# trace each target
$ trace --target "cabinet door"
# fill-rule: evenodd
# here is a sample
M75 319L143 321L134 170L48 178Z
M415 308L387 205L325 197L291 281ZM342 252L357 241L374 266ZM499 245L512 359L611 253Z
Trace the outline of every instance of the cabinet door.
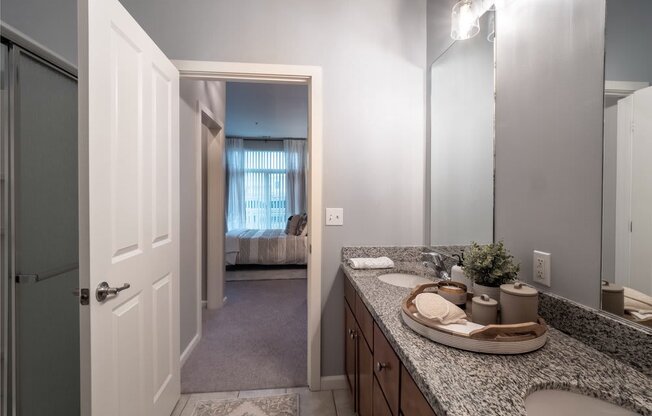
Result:
M355 306L354 313L360 328L362 334L370 349L373 351L373 325L374 321L372 316L364 304L361 298L356 294L355 299Z
M379 385L379 384L375 377L371 377L373 378L373 416L392 416L392 414Z
M356 324L354 316L349 306L345 304L345 369L350 392L354 399L354 403L358 404L356 398L357 383L356 372ZM355 407L357 411L357 404Z
M408 416L436 416L436 415L412 378L405 368L406 367L401 366L401 387L400 400L401 414Z
M378 326L374 323L374 346L373 350L374 358L374 373L391 409L393 415L398 415L399 409L399 389L400 367L400 362L389 343Z
M374 377L373 372L373 357L372 352L367 344L361 335L357 336L358 344L358 416L372 416L372 401L373 381Z

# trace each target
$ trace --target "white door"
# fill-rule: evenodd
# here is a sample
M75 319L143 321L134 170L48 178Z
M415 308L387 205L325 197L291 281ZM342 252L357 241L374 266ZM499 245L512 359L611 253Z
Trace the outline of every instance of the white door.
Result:
M652 293L652 164L650 160L652 153L652 86L636 91L633 95L632 158L631 211L631 254L630 287L648 294Z
M630 256L631 204L632 168L632 142L633 108L634 96L628 96L618 101L617 108L617 157L616 168L617 172L616 187L616 213L615 236L615 283L624 286L630 286Z
M83 287L90 287L90 303L82 320L82 382L88 382L87 390L82 390L82 409L94 416L166 416L170 414L180 394L179 342L179 186L178 71L117 0L79 0L80 190L81 242L80 269ZM116 288L126 283L131 286L101 302L96 299L96 289L103 281Z

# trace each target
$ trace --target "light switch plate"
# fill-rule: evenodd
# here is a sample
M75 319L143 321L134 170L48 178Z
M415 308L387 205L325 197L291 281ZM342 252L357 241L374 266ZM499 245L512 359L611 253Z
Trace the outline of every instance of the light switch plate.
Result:
M533 255L533 282L549 287L551 286L551 255L552 254L534 250Z
M343 226L343 208L326 208L326 226Z

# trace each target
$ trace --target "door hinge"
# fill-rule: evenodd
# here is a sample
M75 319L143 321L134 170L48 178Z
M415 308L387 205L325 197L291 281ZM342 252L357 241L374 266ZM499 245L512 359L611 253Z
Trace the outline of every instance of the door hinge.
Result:
M633 223L631 220L629 225L630 233L633 232Z
M79 300L81 305L89 305L90 297L90 292L88 288L83 288L81 289L76 289L73 291L73 295L77 296L81 299Z
M309 248L309 254L313 253L312 252L312 246L310 243Z

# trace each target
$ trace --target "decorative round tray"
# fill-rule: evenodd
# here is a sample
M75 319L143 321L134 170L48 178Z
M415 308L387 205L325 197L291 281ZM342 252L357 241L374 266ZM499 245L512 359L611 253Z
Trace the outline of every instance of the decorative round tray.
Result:
M418 312L413 302L417 295L424 292L428 289L437 287L437 283L427 283L416 287L412 292L402 303L402 318L406 325L419 334L433 341L449 346L473 352L496 354L520 354L530 352L541 348L547 342L547 326L544 320L539 316L538 322L504 325L497 324L489 325L482 325L471 322L468 304L467 309L467 315L469 319L467 324L455 324L443 325L422 316Z

